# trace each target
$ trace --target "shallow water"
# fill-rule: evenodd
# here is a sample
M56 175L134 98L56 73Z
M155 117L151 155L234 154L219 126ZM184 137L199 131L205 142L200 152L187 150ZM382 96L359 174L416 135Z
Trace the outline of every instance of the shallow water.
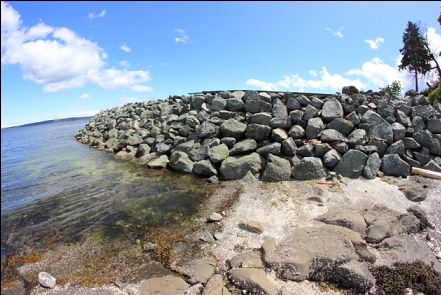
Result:
M1 238L2 258L11 253L15 255L30 253L58 243L73 243L81 240L92 233L109 242L138 238L136 229L139 225L166 221L163 225L177 224L192 219L210 192L210 187L202 179L189 175L176 173L165 169L153 170L133 163L115 159L112 155L78 143L73 137L88 121L83 119L7 129L2 129L1 134Z

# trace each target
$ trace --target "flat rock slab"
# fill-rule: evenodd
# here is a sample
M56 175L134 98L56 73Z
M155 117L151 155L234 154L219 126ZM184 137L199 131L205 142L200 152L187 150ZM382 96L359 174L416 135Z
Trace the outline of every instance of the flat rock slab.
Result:
M264 266L260 256L257 252L252 251L248 251L237 255L231 259L230 264L231 268L263 268Z
M158 277L142 281L139 291L140 291L139 295L181 295L191 286L186 283L183 279L177 276L169 275L168 276Z
M263 224L257 221L247 221L239 223L239 228L240 228L247 231L259 234L263 233L264 229Z
M278 290L277 291L277 286L272 283L267 277L265 271L261 269L251 268L236 268L229 271L230 279L236 286L245 289L252 294L259 294L276 295Z
M192 284L201 283L205 283L211 278L215 271L216 261L209 259L198 259L185 263L182 267L178 267L179 272L184 274L189 277L189 282Z
M358 233L349 229L333 225L324 225L317 227L305 227L294 229L286 238L281 241L272 254L266 257L266 263L270 268L274 270L282 277L287 279L299 281L314 277L318 277L320 272L324 275L331 272L340 265L360 258L354 249L367 246L365 242Z

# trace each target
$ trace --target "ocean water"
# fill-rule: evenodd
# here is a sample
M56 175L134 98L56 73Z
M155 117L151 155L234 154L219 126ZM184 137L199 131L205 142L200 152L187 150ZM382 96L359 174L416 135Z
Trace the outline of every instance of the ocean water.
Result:
M91 148L76 141L73 136L90 120L77 119L37 125L3 129L1 131L1 247L3 272L3 258L9 255L21 255L52 246L58 243L73 243L81 241L87 234L96 233L108 240L116 241L120 239L136 239L136 229L143 225L166 219L178 223L191 218L202 205L210 192L210 187L201 179L190 175L176 173L165 169L155 170L129 162L115 159L111 154Z

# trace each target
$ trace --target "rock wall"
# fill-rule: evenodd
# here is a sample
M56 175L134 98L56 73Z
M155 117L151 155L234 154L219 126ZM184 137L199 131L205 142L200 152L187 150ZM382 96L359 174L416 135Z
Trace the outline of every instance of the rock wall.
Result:
M134 160L151 168L170 168L179 172L194 173L207 177L210 182L256 177L263 181L305 180L324 177L329 170L346 177L371 179L380 174L405 177L411 174L411 166L441 172L441 103L431 107L427 98L409 90L403 98L381 92L360 93L352 86L343 88L341 93L330 95L307 95L288 92L268 93L261 91L227 91L187 96L171 96L165 100L131 103L124 106L101 111L74 137L82 143L114 153L117 158Z

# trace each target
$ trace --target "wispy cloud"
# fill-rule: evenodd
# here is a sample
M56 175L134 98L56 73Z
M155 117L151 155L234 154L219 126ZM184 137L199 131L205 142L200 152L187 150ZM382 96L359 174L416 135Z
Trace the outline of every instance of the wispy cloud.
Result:
M248 79L246 82L247 85L251 86L258 87L262 90L266 90L271 91L277 90L277 86L275 84L262 81L255 79Z
M82 100L87 99L91 97L91 95L84 93L86 94L82 94L79 98L78 96L78 100Z
M120 49L126 52L130 52L131 50L131 48L124 44L124 45L121 46Z
M105 10L102 10L101 13L97 14L91 13L89 13L88 18L91 20L96 18L105 16L106 12Z
M176 43L182 42L183 43L188 43L189 39L189 37L185 30L181 29L174 29L174 31L178 33L180 36L181 37L176 37L175 40Z
M123 67L127 68L130 67L130 63L129 62L124 60L124 61L119 62L118 64Z
M340 27L338 31L335 32L329 28L324 28L327 30L332 34L335 36L339 37L343 37L344 36L341 31L345 29L343 26L341 27Z
M371 49L373 49L374 50L379 48L380 43L384 43L384 39L380 37L379 37L374 40L365 40L365 42L369 44Z
M79 88L89 83L98 85L107 90L128 89L135 91L151 91L152 88L141 84L150 80L149 71L140 70L136 71L105 69L107 53L95 43L85 39L79 36L68 28L60 27L55 28L42 23L37 24L29 28L23 27L19 14L7 3L1 1L1 17L2 21L1 36L1 63L2 67L12 64L20 64L24 79L33 81L43 85L44 92L56 92L64 89Z

